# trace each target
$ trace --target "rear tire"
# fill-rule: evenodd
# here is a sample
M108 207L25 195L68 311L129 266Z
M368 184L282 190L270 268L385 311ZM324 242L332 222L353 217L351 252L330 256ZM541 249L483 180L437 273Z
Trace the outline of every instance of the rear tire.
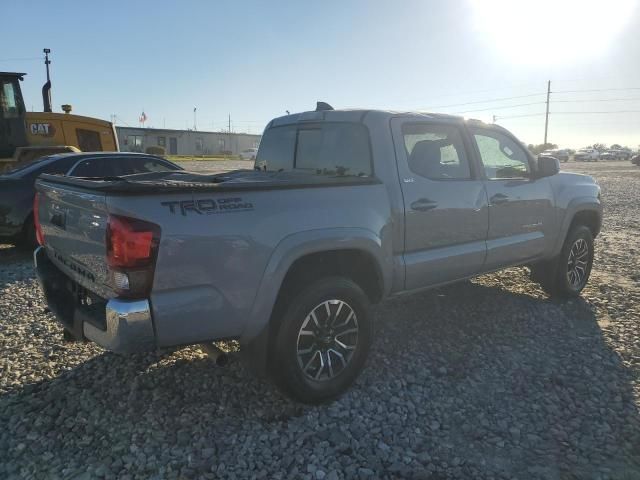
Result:
M544 265L539 265L532 268L532 278L540 284L544 291L553 297L567 298L578 296L587 284L592 267L594 250L593 243L593 236L590 229L582 225L577 225L570 230L563 245L560 255L553 260Z
M288 302L277 331L271 354L271 376L279 389L289 397L305 403L316 404L331 400L339 396L351 386L363 368L367 358L373 334L373 329L368 298L361 288L350 279L341 277L327 277L309 285L298 293Z

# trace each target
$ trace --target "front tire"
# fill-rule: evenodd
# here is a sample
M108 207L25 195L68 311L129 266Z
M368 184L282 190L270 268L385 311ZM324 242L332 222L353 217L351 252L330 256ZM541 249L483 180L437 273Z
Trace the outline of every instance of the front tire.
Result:
M587 284L592 267L594 254L593 237L590 229L585 226L580 225L572 228L566 238L559 256L549 265L545 267L539 266L532 272L533 276L550 296L565 298L578 296Z
M273 344L271 370L271 375L277 387L288 396L305 403L315 404L332 400L346 391L353 383L363 368L367 358L373 334L369 300L363 290L351 279L340 277L327 277L311 284L294 296L285 310Z

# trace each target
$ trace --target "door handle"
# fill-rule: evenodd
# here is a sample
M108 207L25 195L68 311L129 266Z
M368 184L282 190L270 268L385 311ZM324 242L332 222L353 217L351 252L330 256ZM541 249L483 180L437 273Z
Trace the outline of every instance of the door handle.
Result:
M412 210L419 211L427 211L435 208L439 205L437 202L427 199L419 199L410 204Z
M499 193L497 193L490 198L490 202L492 205L496 205L505 203L509 201L509 196L505 194Z

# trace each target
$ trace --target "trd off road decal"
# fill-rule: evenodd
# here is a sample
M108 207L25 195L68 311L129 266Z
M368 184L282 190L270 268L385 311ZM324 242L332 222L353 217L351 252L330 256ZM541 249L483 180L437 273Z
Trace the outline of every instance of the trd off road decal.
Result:
M169 201L161 202L162 206L167 207L172 215L179 212L185 217L188 213L203 214L229 213L254 210L252 203L244 201L237 196L232 198L206 199L174 201Z

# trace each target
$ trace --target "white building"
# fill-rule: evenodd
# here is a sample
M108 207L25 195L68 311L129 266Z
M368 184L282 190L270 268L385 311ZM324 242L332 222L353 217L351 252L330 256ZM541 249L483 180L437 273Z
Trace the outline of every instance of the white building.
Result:
M261 135L257 135L241 133L230 133L184 130L179 130L148 128L138 128L117 126L116 129L120 150L125 151L144 152L148 147L155 146L163 147L168 155L206 155L227 154L236 155L249 148L257 148L260 142Z

